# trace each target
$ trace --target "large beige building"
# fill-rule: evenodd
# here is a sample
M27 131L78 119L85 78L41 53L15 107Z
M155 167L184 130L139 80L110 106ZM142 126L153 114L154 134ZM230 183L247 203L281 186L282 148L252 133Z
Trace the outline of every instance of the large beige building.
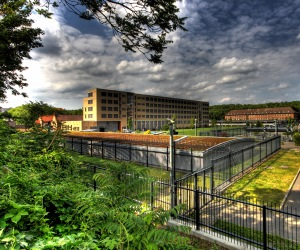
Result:
M167 119L176 116L176 128L182 128L189 127L192 119L196 119L197 127L206 127L209 123L209 103L207 102L156 96L146 95L127 92L103 89L97 89L88 90L87 96L83 100L83 129L96 129L99 131L121 131L127 128L128 122L130 119L132 124L132 129L137 130L159 130L163 125L168 123Z

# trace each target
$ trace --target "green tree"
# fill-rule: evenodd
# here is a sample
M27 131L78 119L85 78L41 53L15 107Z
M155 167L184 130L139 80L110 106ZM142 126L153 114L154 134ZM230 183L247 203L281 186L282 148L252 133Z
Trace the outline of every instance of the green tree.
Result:
M8 0L6 1L1 1L0 6L0 100L5 100L7 91L11 91L15 95L21 95L26 96L26 93L20 92L17 88L22 88L28 85L21 72L27 68L22 65L23 58L31 59L29 52L34 48L41 47L40 37L43 33L41 29L32 27L33 21L29 17L33 7L22 0Z
M15 108L10 109L8 112L18 125L19 124L25 125L26 128L30 128L34 126L35 125L35 121L41 116L46 115L53 115L53 114L56 110L57 109L45 103L35 101L37 102L31 102L27 104L22 105Z
M191 129L193 129L195 126L195 118L192 117L190 120L190 124L189 124Z

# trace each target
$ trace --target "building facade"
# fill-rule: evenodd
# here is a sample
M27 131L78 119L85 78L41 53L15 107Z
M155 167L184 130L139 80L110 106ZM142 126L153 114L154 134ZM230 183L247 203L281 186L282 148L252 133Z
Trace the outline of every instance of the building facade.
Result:
M126 129L130 126L134 130L158 130L162 128L162 126L168 123L167 119L176 116L176 128L184 128L189 127L191 123L191 119L196 119L197 127L206 127L209 123L209 103L200 101L173 98L157 96L138 94L130 92L102 89L97 89L88 90L87 97L83 98L83 129L96 129L99 131L114 131Z
M225 116L225 120L230 121L275 121L273 120L281 121L285 121L289 119L295 119L297 122L299 119L299 112L295 109L291 107L280 107L278 108L265 108L253 109L233 110L229 111Z

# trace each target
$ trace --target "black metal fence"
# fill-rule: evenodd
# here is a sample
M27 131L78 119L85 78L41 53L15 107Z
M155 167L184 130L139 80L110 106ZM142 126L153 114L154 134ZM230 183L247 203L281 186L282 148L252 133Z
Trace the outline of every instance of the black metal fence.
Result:
M222 129L213 129L209 131L200 131L199 134L201 136L209 136L224 137L228 137L243 136L247 134L247 131L243 128L228 128L224 129L220 128Z
M66 139L65 147L82 155L86 155L115 160L136 162L136 163L144 165L148 167L150 166L159 167L166 170L170 170L169 154L170 150L168 146L167 148L152 147L148 145L144 146L129 144L123 144L116 142L96 140L97 139L86 139L78 137L72 137ZM177 171L190 172L194 172L196 167L198 168L203 168L203 159L202 155L192 150L178 150L174 149L174 164Z
M181 205L185 208L181 214L174 220L178 223L189 226L200 232L204 232L221 238L239 245L245 249L288 249L293 250L300 249L300 215L298 215L297 208L285 207L282 209L273 205L263 205L236 199L215 193L210 193L210 190L204 190L192 184L185 184L179 183L176 187L175 197L176 205ZM140 184L133 193L126 193L127 197L136 200L139 194L144 194L139 201L148 204L152 209L161 208L168 211L171 207L170 181L166 180L154 180L145 178ZM134 177L127 173L122 176L119 174L115 177L120 179L124 178L124 182L128 187L132 184L131 181L136 181ZM90 173L94 174L105 170L105 168L90 165L86 167ZM91 184L96 191L99 187L94 180Z
M269 157L281 148L281 136L276 136L262 142L257 143L247 147L242 148L238 151L230 152L225 155L211 159L211 163L205 165L209 166L205 168L187 175L180 179L176 180L176 183L182 183L182 185L186 185L188 183L194 183L195 186L198 186L204 189L209 189L212 194L217 190L223 189L229 185L238 178L242 176L250 170L257 164L261 162Z

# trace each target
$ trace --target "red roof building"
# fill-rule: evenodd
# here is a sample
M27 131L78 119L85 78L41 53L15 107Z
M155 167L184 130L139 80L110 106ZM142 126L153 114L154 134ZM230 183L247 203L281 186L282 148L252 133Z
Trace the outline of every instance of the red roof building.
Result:
M272 121L276 120L281 121L285 121L291 118L292 119L299 120L299 111L292 107L280 107L278 108L265 108L253 109L233 110L229 111L225 116L225 120L236 121Z

